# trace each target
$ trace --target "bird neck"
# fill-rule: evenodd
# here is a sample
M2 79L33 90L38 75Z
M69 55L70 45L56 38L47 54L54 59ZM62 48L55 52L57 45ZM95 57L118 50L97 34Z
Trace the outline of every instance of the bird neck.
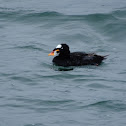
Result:
M65 51L61 53L60 54L59 56L63 58L70 58L70 51Z

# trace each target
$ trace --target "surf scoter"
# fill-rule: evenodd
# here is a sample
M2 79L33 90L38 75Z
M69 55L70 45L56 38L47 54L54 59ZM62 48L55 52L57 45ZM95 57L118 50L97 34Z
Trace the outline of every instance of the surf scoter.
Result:
M49 54L47 55L57 56L55 57L54 57L52 62L56 65L65 67L70 66L75 66L90 65L95 65L97 66L101 64L102 60L104 60L106 56L101 56L93 53L87 54L89 53L79 52L74 52L70 53L69 46L66 44L60 44L58 45L57 45L55 49Z

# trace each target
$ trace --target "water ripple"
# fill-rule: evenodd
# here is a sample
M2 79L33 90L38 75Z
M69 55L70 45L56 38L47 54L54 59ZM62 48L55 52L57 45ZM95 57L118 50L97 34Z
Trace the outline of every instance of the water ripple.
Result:
M37 123L35 124L27 124L23 126L47 126L41 123Z
M18 49L31 50L44 51L45 51L43 48L37 47L34 45L28 45L24 46L20 46L14 47Z
M122 111L126 111L126 103L125 105L124 101L114 100L108 100L104 101L99 101L95 103L91 104L90 104L87 106L84 107L95 107L100 110L105 111L118 111L118 112Z

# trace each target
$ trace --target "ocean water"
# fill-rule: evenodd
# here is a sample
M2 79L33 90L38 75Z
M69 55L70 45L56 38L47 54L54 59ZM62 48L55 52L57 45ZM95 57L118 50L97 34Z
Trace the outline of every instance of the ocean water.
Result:
M126 49L126 0L105 0L107 1L99 0L62 0L64 1L56 0L24 0L20 1L16 0L0 0L0 126L126 126ZM68 71L59 69L58 67L52 65L52 57L48 57L48 55L59 43L67 43L70 47L71 52L77 51L92 52L102 55L109 55L100 66L90 66L76 67Z

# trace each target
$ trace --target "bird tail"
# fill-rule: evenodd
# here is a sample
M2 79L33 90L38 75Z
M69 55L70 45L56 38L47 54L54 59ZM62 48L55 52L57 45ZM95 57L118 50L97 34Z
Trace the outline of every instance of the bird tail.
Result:
M105 59L108 59L106 58L110 55L106 55L102 57Z

